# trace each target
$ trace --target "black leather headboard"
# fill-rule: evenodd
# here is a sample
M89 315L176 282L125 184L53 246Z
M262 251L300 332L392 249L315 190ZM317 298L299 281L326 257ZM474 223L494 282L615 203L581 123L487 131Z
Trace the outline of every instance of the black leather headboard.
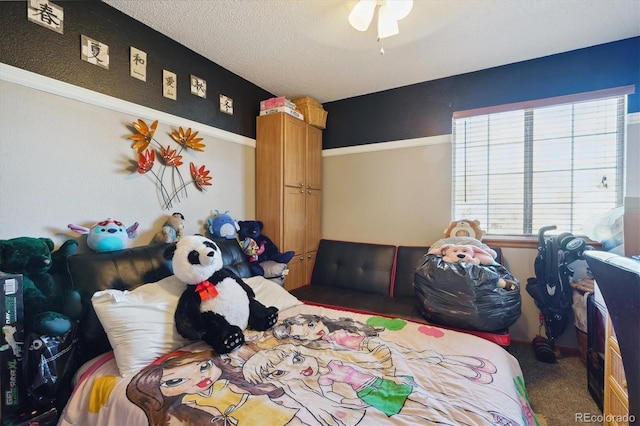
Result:
M420 260L425 256L429 249L429 246L398 246L396 268L394 274L393 297L415 297L415 291L413 285L415 271Z
M338 241L322 239L320 242L311 279L311 285L320 285L344 288L369 293L388 295L390 290L396 247L391 245Z
M72 255L68 259L68 267L73 287L80 292L83 309L78 332L79 340L77 357L78 365L100 354L112 350L91 303L91 298L95 292L108 289L131 290L145 283L156 282L172 274L171 262L164 259L163 253L170 244L154 244L151 245L106 252L96 252ZM251 276L249 265L236 240L215 239L223 254L223 263L243 279Z

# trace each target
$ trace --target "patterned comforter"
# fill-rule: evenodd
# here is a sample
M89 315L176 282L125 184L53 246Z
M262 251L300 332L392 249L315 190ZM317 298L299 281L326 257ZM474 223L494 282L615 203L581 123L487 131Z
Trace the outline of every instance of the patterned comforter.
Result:
M131 377L120 377L112 352L91 360L79 371L74 392L59 421L59 425L199 425L203 424L234 425L392 425L536 425L537 421L531 409L518 362L503 348L478 337L423 324L314 306L298 305L280 312L278 325L266 332L245 331L247 343L230 354L218 356L203 342L194 343L161 357Z

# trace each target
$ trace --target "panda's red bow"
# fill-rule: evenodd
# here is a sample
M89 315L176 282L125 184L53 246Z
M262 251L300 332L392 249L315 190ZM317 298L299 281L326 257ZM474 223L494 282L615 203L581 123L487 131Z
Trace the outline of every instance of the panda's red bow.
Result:
M218 296L218 292L214 284L206 280L197 284L196 289L200 296L201 300L213 299Z

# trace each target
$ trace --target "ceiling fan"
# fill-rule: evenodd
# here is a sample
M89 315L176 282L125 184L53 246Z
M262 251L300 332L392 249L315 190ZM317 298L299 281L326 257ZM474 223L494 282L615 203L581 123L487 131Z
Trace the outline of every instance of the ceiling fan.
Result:
M349 22L357 31L366 31L371 23L376 10L378 11L377 40L381 41L385 38L398 34L399 30L398 21L406 17L412 9L413 5L413 0L359 0L353 9L349 16ZM384 55L384 48L382 47L380 53Z

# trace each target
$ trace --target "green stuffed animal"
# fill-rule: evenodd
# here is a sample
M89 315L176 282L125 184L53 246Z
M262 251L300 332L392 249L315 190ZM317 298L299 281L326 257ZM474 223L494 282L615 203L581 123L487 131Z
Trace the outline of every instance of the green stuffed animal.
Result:
M0 240L0 271L23 275L23 287L24 323L25 333L34 332L51 336L59 336L70 330L73 319L77 319L81 310L80 298L78 293L71 289L70 279L66 270L66 258L76 252L78 244L76 240L68 240L56 251L51 251L55 248L53 241L48 238L19 237L7 240Z

